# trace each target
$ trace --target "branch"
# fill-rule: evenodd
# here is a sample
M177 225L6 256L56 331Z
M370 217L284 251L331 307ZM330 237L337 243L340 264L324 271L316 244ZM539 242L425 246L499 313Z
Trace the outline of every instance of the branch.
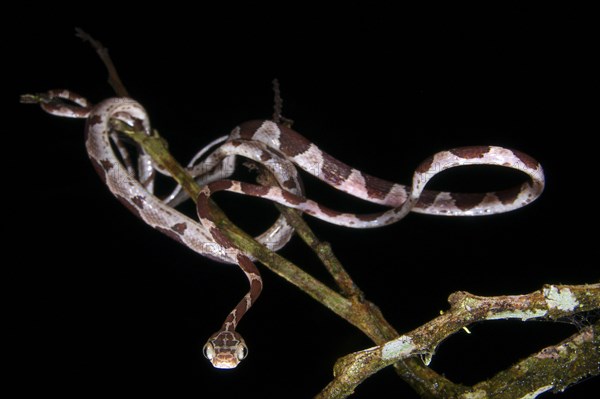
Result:
M108 49L103 46L102 43L96 40L90 35L80 28L75 28L76 36L80 38L85 42L89 42L91 46L95 49L108 71L108 82L119 97L129 97L129 94L121 80L115 67L108 53Z
M316 398L344 398L350 395L361 382L381 369L398 361L416 355L434 353L436 347L445 339L459 330L477 321L511 318L525 320L536 318L554 319L600 308L600 284L569 286L549 285L528 295L488 297L476 296L466 292L458 292L449 296L450 310L422 326L382 345L351 354L340 359L334 367L334 379ZM559 361L551 363L556 366L531 369L539 381L551 381L557 373L563 375L563 387L552 385L547 389L555 388L559 389L578 380L585 375L598 373L598 362L600 360L597 324L571 337L571 342L562 345L576 345L577 351L569 351L570 360L578 363L576 370L558 370L564 366ZM491 380L476 386L483 396L471 396L471 398L506 397L511 396L494 396L503 386L507 386L511 380L517 378L513 370L518 370L520 362L510 370L503 372ZM543 387L535 384L521 384L528 394ZM561 360L564 354L558 349L545 349ZM475 391L464 388L454 394L466 395ZM537 358L542 359L543 355L537 354Z
M563 391L568 387L589 376L600 374L600 321L583 329L558 345L547 347L519 362L507 370L501 372L489 380L476 385L468 392L460 396L459 399L466 399L475 397L499 399L526 398L533 398L540 394L551 390L555 392Z

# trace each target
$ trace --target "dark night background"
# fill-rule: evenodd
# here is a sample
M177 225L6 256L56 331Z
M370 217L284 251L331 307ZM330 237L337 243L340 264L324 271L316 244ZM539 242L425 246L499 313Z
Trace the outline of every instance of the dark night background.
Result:
M441 218L414 214L393 226L372 230L349 230L309 219L319 237L329 242L368 299L376 303L397 330L406 333L447 309L447 296L458 289L484 295L529 293L547 283L577 284L597 282L600 276L595 259L597 216L591 192L595 186L597 124L587 125L598 90L597 65L592 61L597 49L582 10L501 5L496 8L366 10L348 5L334 14L315 9L266 12L251 17L249 10L156 9L151 17L106 6L100 15L87 10L72 18L61 16L63 11L33 7L14 13L22 28L5 32L5 66L16 68L5 75L10 112L4 113L5 171L9 177L3 199L18 221L3 224L18 259L7 263L9 328L16 332L14 371L25 379L18 383L23 394L37 390L69 397L121 394L139 396L154 393L170 397L312 397L329 382L335 358L373 345L360 332L261 266L266 290L238 327L250 347L250 355L235 371L215 371L202 356L201 347L248 288L237 267L210 262L141 223L112 197L92 170L83 145L83 121L51 117L34 106L17 105L18 94L66 87L96 102L112 95L102 64L92 49L73 36L74 26L80 26L107 46L130 93L148 109L153 125L168 139L174 155L184 163L201 147L245 120L270 117L272 110L271 80L276 76L281 82L285 115L295 121L295 128L330 154L375 176L407 184L416 165L435 151L466 145L490 144L520 149L542 162L547 176L547 189L536 203L508 214L482 218ZM578 330L572 323L493 321L471 326L472 334L458 333L440 346L431 366L457 383L475 384L547 345L556 344ZM483 169L449 171L434 181L435 187L455 190L496 189L520 180L518 173ZM215 198L235 221L254 234L269 225L276 215L268 203L225 194ZM354 397L417 397L389 368L361 384ZM308 195L338 209L362 211L376 210L307 178ZM319 263L297 238L282 252L311 274L330 282ZM586 398L600 387L599 378L588 380L560 395L544 394L543 398Z

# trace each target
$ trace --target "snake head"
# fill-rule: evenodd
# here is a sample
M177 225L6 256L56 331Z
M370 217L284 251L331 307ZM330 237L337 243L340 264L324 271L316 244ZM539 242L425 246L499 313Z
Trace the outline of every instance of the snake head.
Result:
M241 335L234 331L218 331L209 338L203 349L204 356L208 359L215 368L226 369L231 369L236 367L248 354L248 349Z

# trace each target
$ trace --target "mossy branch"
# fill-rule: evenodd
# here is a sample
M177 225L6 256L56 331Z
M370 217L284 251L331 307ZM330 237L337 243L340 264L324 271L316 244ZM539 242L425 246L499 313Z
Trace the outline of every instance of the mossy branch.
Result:
M421 354L433 354L438 344L451 335L475 322L486 320L505 319L516 319L525 320L536 318L552 320L582 312L600 309L600 284L569 286L549 285L538 291L525 295L511 296L483 297L464 292L453 293L449 298L450 310L414 330L384 344L345 356L338 361L334 368L335 379L316 397L330 399L348 397L362 381L383 368L406 358ZM595 375L599 373L600 352L598 336L598 323L574 335L567 342L555 347L550 347L490 379L471 388L463 387L444 397L475 398L513 398L522 397L542 389L562 389L587 375ZM520 379L520 396L505 396L506 387L515 379ZM561 363L565 359L577 366L565 369ZM553 361L545 361L544 353L552 353ZM554 379L558 373L561 377L559 386Z

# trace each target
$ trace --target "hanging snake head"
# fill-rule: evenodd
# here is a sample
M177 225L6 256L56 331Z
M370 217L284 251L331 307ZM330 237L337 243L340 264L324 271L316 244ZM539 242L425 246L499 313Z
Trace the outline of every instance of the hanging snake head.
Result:
M211 363L215 368L226 369L231 369L236 367L248 354L248 349L241 335L234 331L219 331L211 336L203 348L204 355Z

